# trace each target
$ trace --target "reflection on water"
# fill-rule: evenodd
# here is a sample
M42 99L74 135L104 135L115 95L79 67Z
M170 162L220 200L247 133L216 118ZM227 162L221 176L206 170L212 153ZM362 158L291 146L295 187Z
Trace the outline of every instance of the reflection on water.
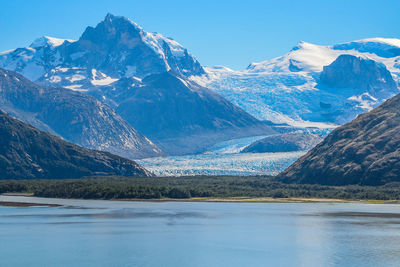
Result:
M346 211L344 212L329 212L321 214L324 216L343 217L361 217L380 218L400 218L400 214L398 213L393 213L373 212L362 212L350 211Z
M0 201L28 201L39 203L63 204L65 207L0 207L0 266L400 266L400 206L394 205L307 203L237 203L141 202L64 200L0 196Z
M51 213L41 214L18 214L0 215L2 217L15 217L19 218L24 217L52 218L68 218L77 217L93 219L122 219L145 218L172 218L176 219L183 218L199 218L207 216L204 214L193 212L180 212L172 213L150 212L137 212L131 209L122 209L120 210L115 210L107 212L85 213L78 213L56 214Z

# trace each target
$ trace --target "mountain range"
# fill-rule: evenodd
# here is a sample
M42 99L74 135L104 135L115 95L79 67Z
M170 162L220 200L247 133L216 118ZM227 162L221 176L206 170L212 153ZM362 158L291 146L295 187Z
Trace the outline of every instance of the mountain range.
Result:
M400 39L380 38L366 39L328 46L322 46L304 42L297 43L286 55L273 59L251 64L243 71L234 71L222 66L204 67L179 43L158 33L148 33L135 23L126 18L109 14L95 27L87 27L78 40L59 39L45 36L37 39L29 47L10 50L0 54L0 67L18 72L33 81L42 85L55 85L90 94L116 108L120 105L126 92L142 86L148 86L142 80L148 76L168 72L189 84L189 80L202 86L215 90L221 95L258 119L298 126L334 126L353 120L356 115L368 111L399 92L398 86L400 79ZM330 81L347 81L347 83L335 84Z
M0 67L20 73L41 86L62 87L90 95L114 109L128 124L149 138L167 154L180 154L200 152L219 141L240 137L261 134L273 133L272 123L258 120L213 91L199 85L188 77L205 75L204 68L188 51L175 41L156 33L148 33L129 19L108 14L96 27L88 27L77 41L43 37L35 41L28 47L5 52L0 55ZM153 156L160 151L146 155Z
M132 159L169 155L193 154L202 152L219 142L244 137L272 135L249 146L243 152L262 152L307 150L320 141L320 136L289 132L308 127L333 128L351 121L362 113L370 111L391 97L399 93L400 71L400 39L374 38L327 46L316 45L301 41L289 52L281 57L257 63L251 63L245 71L234 71L222 66L204 67L179 43L158 33L149 33L127 18L109 14L94 27L87 27L78 40L60 39L46 36L35 40L29 47L13 49L0 54L0 72L0 107L13 116L40 129L87 148L107 151Z
M324 46L303 42L298 43L291 51L280 57L257 63L251 63L245 71L235 71L221 66L205 68L206 74L192 78L201 84L215 90L232 102L259 119L288 124L301 127L334 127L353 120L357 115L368 111L382 103L386 99L399 93L398 87L400 80L400 39L380 38L372 38L329 46Z
M45 132L40 131L31 126L13 118L7 114L0 110L0 179L32 179L49 178L53 179L62 178L79 178L83 176L104 175L145 176L153 175L145 169L134 162L109 153L83 148L67 142L57 137Z

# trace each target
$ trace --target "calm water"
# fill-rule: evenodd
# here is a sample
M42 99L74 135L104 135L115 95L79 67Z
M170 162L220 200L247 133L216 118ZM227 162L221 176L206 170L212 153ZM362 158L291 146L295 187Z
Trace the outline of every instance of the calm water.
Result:
M138 202L49 200L33 198L34 203L44 202L61 203L65 207L32 207L26 208L0 207L0 266L214 266L400 266L400 205L347 204L314 204L300 203L296 204L244 203L186 203L168 202L160 203ZM0 196L0 200L17 201L27 201L22 197L10 197Z

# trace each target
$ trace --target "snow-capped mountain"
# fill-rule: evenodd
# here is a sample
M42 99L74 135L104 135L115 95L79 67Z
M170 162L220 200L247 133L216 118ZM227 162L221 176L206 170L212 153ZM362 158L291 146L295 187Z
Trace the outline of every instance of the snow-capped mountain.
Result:
M190 77L194 80L203 85L214 89L222 95L257 118L269 120L275 122L284 122L297 126L306 126L329 127L354 119L356 115L370 110L380 104L384 100L399 92L398 85L400 81L400 39L372 38L330 46L322 46L301 42L285 55L274 59L252 64L244 71L235 71L221 66L205 68L207 75ZM327 80L332 80L347 82L342 84L332 83ZM347 57L339 57L347 54Z
M0 108L4 110L11 115L42 130L46 131L63 138L66 140L85 147L95 149L111 152L132 159L163 155L162 151L149 140L138 132L118 115L112 108L93 97L77 92L57 87L50 87L40 86L28 80L21 75L12 71L0 69Z
M108 14L96 27L88 27L77 41L43 37L35 41L28 48L20 48L0 54L0 67L18 72L41 85L52 86L60 86L94 96L99 100L110 105L132 126L148 137L169 154L194 153L202 151L207 147L224 140L252 135L260 135L274 132L269 123L259 121L218 94L189 80L189 77L198 77L205 74L203 66L178 43L157 33L148 33L129 19Z
M196 59L189 54L187 50L174 40L157 33L148 33L135 23L124 17L119 17L109 14L95 27L88 27L77 41L44 36L34 41L29 47L12 50L0 54L0 67L18 72L31 80L41 84L62 86L75 90L89 91L99 85L107 85L123 77L135 77L142 78L148 75L168 71L172 71L184 76L199 75L203 74L204 70Z

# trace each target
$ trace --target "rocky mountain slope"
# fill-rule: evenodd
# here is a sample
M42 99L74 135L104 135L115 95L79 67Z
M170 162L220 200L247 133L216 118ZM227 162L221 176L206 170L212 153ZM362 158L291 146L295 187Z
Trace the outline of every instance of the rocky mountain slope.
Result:
M111 106L136 129L147 136L169 154L180 154L200 152L219 141L246 136L272 133L271 123L261 122L214 92L191 81L189 77L203 75L205 70L194 57L178 43L157 33L148 33L129 19L108 14L96 27L88 27L77 41L58 39L47 37L40 38L26 48L20 48L0 54L0 67L16 71L42 85L62 86L69 89L86 93Z
M373 60L362 58L350 55L340 55L336 60L329 65L323 67L323 70L320 75L320 83L330 88L339 89L347 89L352 91L359 88L359 94L366 93L382 98L387 98L398 90L397 85L393 79L391 74L384 65L380 64Z
M330 134L318 145L280 174L278 178L286 182L305 183L312 183L334 185L359 184L368 185L378 185L390 182L400 182L400 95L397 95L370 112L358 116L355 120L336 129Z
M149 172L134 162L109 153L82 148L65 141L48 133L40 131L33 127L15 119L0 110L0 179L25 179L48 178L52 179L63 178L77 178L90 175L112 175L135 176L151 176Z
M323 135L312 133L294 132L292 133L287 133L270 136L257 141L244 148L240 153L255 153L278 152L304 151L310 150L323 140Z
M186 79L175 75L169 72L154 74L147 77L141 82L129 87L122 87L114 90L124 94L118 96L117 101L120 103L117 108L117 112L132 125L141 132L153 140L165 151L170 154L180 154L201 152L207 147L220 141L245 136L273 133L272 124L261 122L228 101L216 93Z
M107 151L130 158L140 158L152 156L162 155L161 150L122 119L112 108L90 96L77 92L58 87L52 87L40 86L29 81L21 75L14 72L0 69L0 108L1 108L19 119L32 125L40 129L59 136L70 142L89 148Z
M205 68L207 74L191 78L201 84L215 90L232 102L259 119L265 119L275 122L284 122L296 126L307 126L330 127L351 121L357 115L368 111L377 106L386 99L399 93L398 85L400 80L400 39L372 38L331 46L322 46L304 42L300 42L286 55L273 59L257 63L252 63L245 71L236 71L223 67L217 67ZM337 81L350 81L346 84L338 84ZM330 84L329 79L336 82Z

